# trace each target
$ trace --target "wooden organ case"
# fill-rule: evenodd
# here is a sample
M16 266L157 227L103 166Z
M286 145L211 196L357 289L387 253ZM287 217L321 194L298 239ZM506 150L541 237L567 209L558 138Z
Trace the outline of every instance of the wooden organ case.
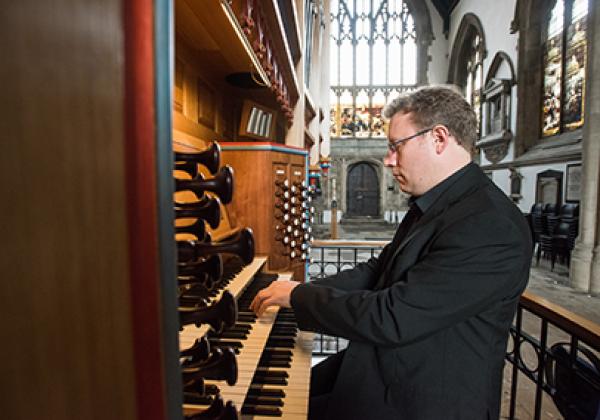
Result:
M179 338L183 387L184 413L187 419L277 418L304 419L307 415L312 335L297 330L292 310L272 307L259 320L247 309L255 293L277 279L305 280L305 260L308 255L310 204L306 184L308 151L275 142L283 140L293 118L292 104L299 100L294 71L282 58L283 40L272 36L284 33L282 28L269 31L270 39L265 35L267 27L277 21L275 3L250 0L209 0L205 1L175 0L175 77L173 89L173 127L176 233L178 252ZM246 103L272 113L267 123L250 126L239 122L252 114ZM262 80L260 88L247 88L227 82L228 75L240 75ZM264 142L251 144L248 137L257 133ZM228 182L233 173L233 191L231 197ZM240 127L253 128L244 132Z
M305 278L305 268L312 238L312 229L310 225L312 205L306 178L307 168L307 152L301 149L272 143L223 143L223 161L234 168L235 172L244 177L234 192L234 199L228 207L228 213L234 224L241 226L250 226L255 234L257 254L268 255L267 268L271 271L292 271L296 280L301 281Z

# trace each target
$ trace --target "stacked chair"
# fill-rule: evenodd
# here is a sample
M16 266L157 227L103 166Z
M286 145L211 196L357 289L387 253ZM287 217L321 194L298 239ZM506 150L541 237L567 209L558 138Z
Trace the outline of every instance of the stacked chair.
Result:
M551 270L553 270L556 260L569 266L571 252L574 246L575 240L578 234L579 212L579 204L569 203L563 205L536 203L531 207L530 220L534 247L537 247L536 254L536 264L539 264L540 257L544 256L550 258L551 262Z

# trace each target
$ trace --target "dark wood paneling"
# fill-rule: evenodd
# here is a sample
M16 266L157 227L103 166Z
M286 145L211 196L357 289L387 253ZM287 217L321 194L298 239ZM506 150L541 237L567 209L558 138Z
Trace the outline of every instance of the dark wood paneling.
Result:
M1 308L0 387L2 417L9 419L132 419L136 417L133 362L126 212L123 109L124 101L124 58L123 3L119 0L94 1L60 0L49 2L25 0L4 3L0 19L0 49L5 52L0 74L3 88L0 97L0 131L3 141L0 163L2 206L0 304Z

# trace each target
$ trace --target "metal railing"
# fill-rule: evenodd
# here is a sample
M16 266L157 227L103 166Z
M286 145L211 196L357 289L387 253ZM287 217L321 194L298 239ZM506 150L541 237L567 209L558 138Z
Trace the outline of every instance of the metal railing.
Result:
M509 400L503 403L504 416L510 419L523 418L523 413L517 413L519 406L535 420L542 419L542 410L557 413L553 416L560 416L553 403L543 405L543 393L555 400L561 397L562 386L573 387L574 381L579 381L589 392L590 396L600 395L600 373L596 376L583 374L581 360L582 353L591 351L595 354L600 353L600 326L576 315L563 308L535 295L525 292L521 298L513 326L511 327L506 360L511 364L505 371L505 386L509 388ZM325 277L354 267L359 263L379 254L387 242L376 241L341 241L326 240L314 242L311 253L311 262L308 267L309 281ZM313 356L326 356L335 353L347 347L347 341L341 338L316 333L313 350ZM568 350L568 358L561 357L554 346L557 342L566 343ZM529 379L530 390L519 389L519 378ZM556 365L560 367L560 374L551 381L548 374L556 370ZM558 380L569 382L561 385ZM578 410L577 406L570 409ZM565 411L564 405L560 408Z
M522 392L518 392L519 377L529 379L534 385L529 400L533 400L533 409L532 418L536 420L543 418L543 392L561 405L561 414L567 418L596 419L600 412L600 372L592 373L595 369L586 358L585 353L591 353L592 357L596 357L600 351L600 326L538 296L525 292L521 297L514 323L511 328L506 360L512 364L511 369L509 408L508 419L516 418L517 404ZM586 389L592 399L597 398L596 406L593 417L584 414L585 405L594 401L586 401L583 395L569 395L579 387Z
M309 281L315 280L339 273L341 271L352 268L361 262L365 262L379 254L387 242L383 241L356 241L329 240L325 241L315 241L312 243L311 256L311 262L308 267L308 277ZM325 356L334 354L343 349L347 346L347 341L341 338L331 336L322 334L316 334L314 339L313 356Z

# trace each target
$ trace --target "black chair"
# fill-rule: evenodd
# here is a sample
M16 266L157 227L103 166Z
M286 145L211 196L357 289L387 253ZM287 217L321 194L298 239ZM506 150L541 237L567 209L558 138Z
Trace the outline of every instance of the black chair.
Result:
M561 207L559 214L563 220L566 219L575 219L579 217L579 204L573 203L567 203L562 206Z
M561 222L556 227L555 232L552 236L551 259L551 271L553 270L557 257L560 263L566 263L568 268L570 265L570 257L571 251L569 237L571 227L569 223L565 222Z
M561 207L560 214L560 223L568 223L568 247L571 252L574 247L575 241L578 235L579 219L579 204L573 203L567 203Z
M536 264L540 265L539 263L540 256L552 259L552 257L554 252L553 239L552 235L542 234L539 239L540 239L537 255L537 259ZM552 267L553 269L553 264Z
M544 206L543 213L543 220L545 224L545 233L551 236L554 232L554 230L560 221L559 208L557 204L551 204L549 203Z
M559 217L557 214L559 209L557 204L549 203L543 204L539 202L539 206L542 207L541 214L535 217L534 225L538 225L535 228L539 231L538 238L539 243L536 255L536 264L539 265L540 256L551 257L552 253L552 236L555 228L559 221Z
M530 215L529 216L530 225L532 232L532 236L534 251L537 245L536 258L539 265L540 254L541 255L540 236L541 235L545 234L544 227L543 217L543 213L544 203L537 203L532 206Z
M536 264L539 265L540 256L551 260L551 270L553 270L557 260L561 263L565 263L569 267L571 251L574 249L575 240L578 234L579 218L579 205L575 203L567 203L559 207L557 204L547 204L537 203L532 207L531 220L531 224L534 236L534 240L537 244L536 260Z
M543 213L548 215L549 214L555 215L559 213L559 205L556 203L546 203L543 208Z
M543 203L536 203L534 204L533 204L531 209L531 213L540 213L540 215L543 211L544 205Z

